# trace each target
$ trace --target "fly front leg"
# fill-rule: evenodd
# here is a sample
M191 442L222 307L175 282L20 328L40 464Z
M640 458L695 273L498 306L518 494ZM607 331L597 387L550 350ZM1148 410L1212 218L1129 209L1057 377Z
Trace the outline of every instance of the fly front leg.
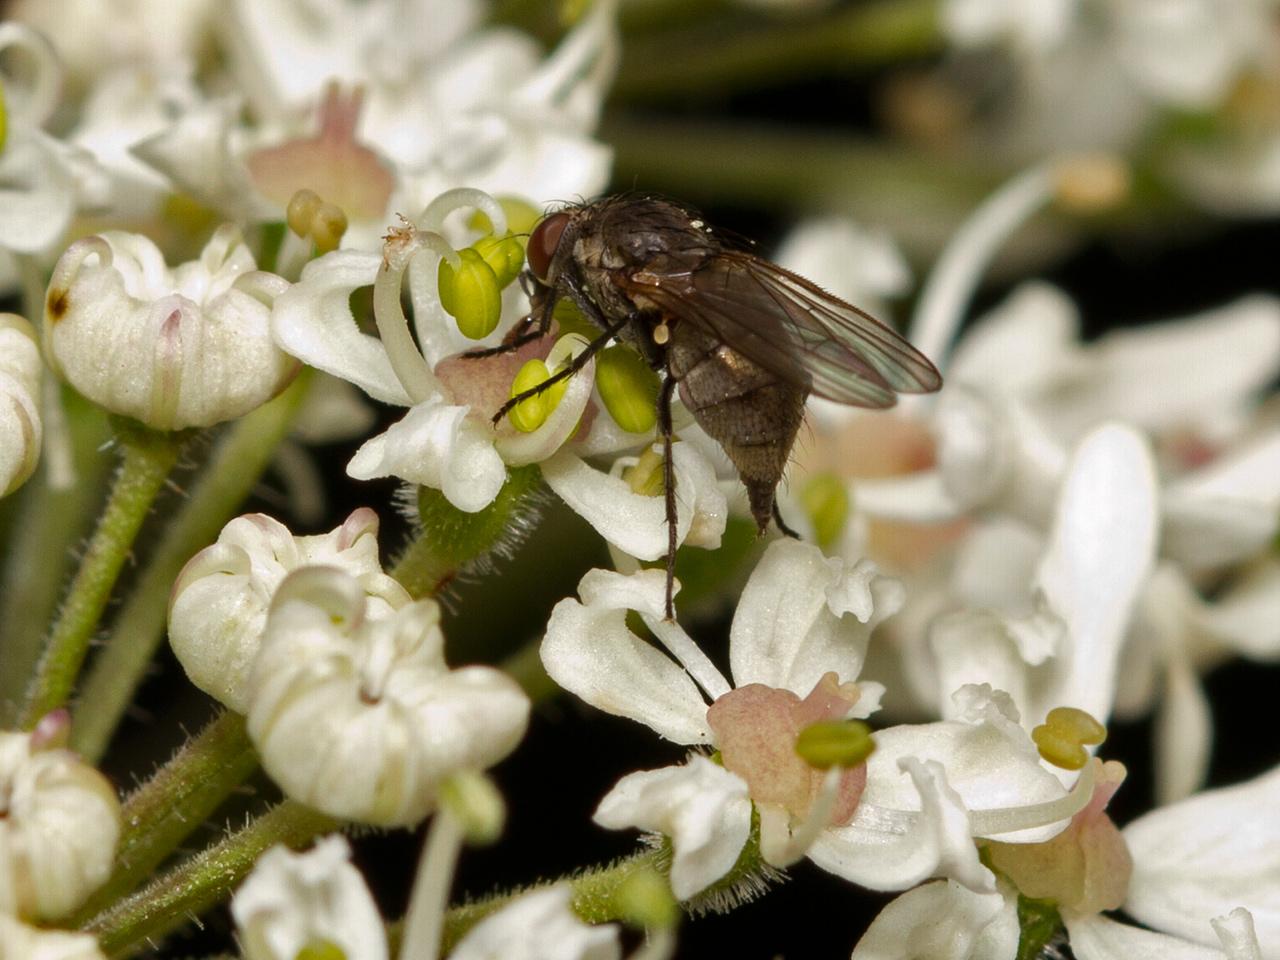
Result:
M675 478L672 454L673 434L672 411L672 400L677 381L668 373L662 387L658 403L659 427L663 445L663 470L665 513L668 535L668 550L666 558L666 584L664 617L668 621L675 621L673 600L677 541L677 506L675 496Z
M461 354L462 359L481 359L511 353L549 333L555 305L558 299L544 288L539 288L534 281L527 281L529 275L527 271L521 275L521 283L534 309L508 333L501 344L495 347L474 349Z
M495 425L514 407L521 402L543 392L555 384L572 376L580 370L621 331L638 320L633 313L614 321L609 321L572 278L564 277L555 289L548 291L546 299L539 307L542 311L545 328L549 329L554 304L564 295L568 295L591 322L603 331L566 367L536 386L520 393L506 401L491 418Z

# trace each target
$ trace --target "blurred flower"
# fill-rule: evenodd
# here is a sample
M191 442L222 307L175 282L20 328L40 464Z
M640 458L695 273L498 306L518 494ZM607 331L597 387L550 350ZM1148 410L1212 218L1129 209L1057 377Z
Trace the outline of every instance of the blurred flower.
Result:
M370 602L360 581L337 568L311 567L294 571L276 591L249 682L248 730L267 772L289 796L336 817L384 826L415 825L434 808L438 783L459 770L486 768L509 754L524 734L530 701L513 681L494 668L478 666L450 670L444 662L439 607L433 600L415 601L378 620L369 616Z
M5 496L18 488L32 475L39 460L41 448L42 422L39 405L41 375L43 368L34 328L22 317L9 313L0 313L0 395L9 412L0 419L0 496Z
M120 830L120 807L114 790L103 775L60 746L65 740L66 715L52 714L32 733L0 732L0 915L13 914L30 921L57 919L75 909L108 878ZM66 948L83 949L85 945L67 938Z
M283 389L296 372L296 364L272 343L269 321L271 303L289 286L282 278L258 270L236 227L224 226L208 242L200 258L169 271L157 246L141 235L112 232L76 241L60 258L50 281L46 302L44 333L46 354L55 368L79 391L112 412L131 416L154 428L168 430L209 425L241 416L262 404Z
M58 105L61 70L53 49L45 36L15 21L0 23L0 51L19 54L31 67L20 76L4 75L0 95L0 113L4 120L0 147L0 250L23 255L48 254L63 237L80 203L83 183L98 173L91 156L43 131Z
M621 953L617 926L613 924L587 925L575 916L571 907L573 893L569 884L558 884L549 888L522 895L475 926L449 954L450 960L551 960L619 960Z
M244 960L294 960L302 956L340 956L352 960L385 960L389 956L383 920L360 872L350 862L351 849L343 836L323 837L306 853L295 853L278 844L260 856L252 872L233 896L231 907Z
M443 191L463 185L536 202L600 192L607 178L611 152L590 137L617 57L613 2L599 1L550 56L541 62L533 39L507 28L465 33L479 17L466 4L331 1L304 11L283 3L236 3L230 37L239 86L255 108L256 126L243 127L238 96L210 100L137 146L137 154L201 201L228 216L279 221L294 192L307 187L343 210L351 224L344 245L370 251L398 210L412 216ZM405 36L435 38L435 52L402 43ZM304 119L318 105L320 134ZM358 91L343 99L330 82Z
M0 960L107 960L91 934L44 929L26 925L13 916L0 911Z
M281 582L294 570L311 565L340 569L356 579L367 597L367 617L381 620L412 600L398 582L382 572L378 554L378 518L371 509L356 509L341 526L324 535L295 537L284 525L260 513L232 519L220 532L217 542L191 557L174 583L169 606L169 642L192 683L240 714L247 711L249 677L261 644L271 601Z

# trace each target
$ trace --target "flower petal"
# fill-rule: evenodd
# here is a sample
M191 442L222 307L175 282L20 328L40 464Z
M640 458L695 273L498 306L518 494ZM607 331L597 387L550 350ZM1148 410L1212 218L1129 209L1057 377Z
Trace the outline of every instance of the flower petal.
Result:
M360 331L351 310L350 297L356 289L372 285L382 262L380 254L338 250L307 263L298 282L274 302L271 319L272 333L281 348L309 365L354 383L372 397L387 403L409 406L409 397L394 372L381 341Z
M1153 566L1157 531L1157 488L1154 465L1145 439L1128 427L1108 423L1091 432L1077 447L1063 484L1050 541L1037 578L1049 606L1066 624L1069 643L1055 664L1055 676L1026 719L1037 723L1052 707L1067 704L1086 711L1103 722L1111 713L1119 651L1137 595Z
M638 609L661 618L665 585L664 571L648 570L629 576L595 569L582 578L579 588L582 602L567 597L553 609L541 647L542 665L558 684L599 709L646 724L663 737L682 744L711 743L712 735L706 720L707 705L689 675L664 654L632 633L625 624L628 609Z
M1134 857L1134 872L1124 909L1142 923L1206 945L1216 943L1208 920L1242 905L1253 913L1260 943L1280 944L1280 884L1276 884L1276 852L1280 847L1280 820L1274 813L1280 806L1280 767L1250 781L1231 787L1204 792L1176 804L1154 810L1128 825L1123 832Z
M684 765L634 773L623 777L603 799L592 818L600 825L612 829L634 827L659 832L672 839L673 855L670 877L674 895L685 901L719 880L733 868L751 830L752 807L745 781L702 755L695 755Z
M1014 900L1001 893L977 893L951 880L928 883L907 892L890 902L874 919L854 949L852 960L1012 960L1016 953L1020 933Z
M1063 918L1066 925L1073 954L1081 960L1227 960L1224 951L1210 946L1204 946L1161 933L1117 922L1100 915L1079 916L1066 913ZM1213 933L1206 919L1203 923L1205 930L1204 942L1212 942Z
M863 666L870 632L877 623L901 608L904 597L900 582L880 574L874 564L863 559L854 564L824 556L817 546L783 538L770 545L744 588L731 630L730 645L731 667L737 687L755 683L786 689L805 697L826 673L835 672L842 683L856 680Z

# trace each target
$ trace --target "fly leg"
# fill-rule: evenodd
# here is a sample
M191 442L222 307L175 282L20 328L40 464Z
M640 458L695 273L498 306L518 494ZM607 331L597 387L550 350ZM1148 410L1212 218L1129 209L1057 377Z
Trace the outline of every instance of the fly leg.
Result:
M779 510L776 499L772 506L772 514L774 521L780 532L789 537L797 540L801 539L799 534L787 525L784 521Z
M538 306L541 311L540 323L544 331L549 328L554 305L561 297L561 290L570 297L590 321L603 330L602 334L590 342L587 347L564 368L536 386L520 393L506 401L491 418L496 425L515 405L530 397L536 396L555 384L574 375L597 353L625 328L636 321L635 314L629 314L618 320L610 322L573 279L564 276L555 290L550 291Z
M659 429L663 446L663 470L665 513L668 535L668 548L666 560L665 620L675 621L673 599L676 555L677 549L677 506L675 496L675 478L672 457L673 429L671 407L676 381L669 373L663 382L658 405Z

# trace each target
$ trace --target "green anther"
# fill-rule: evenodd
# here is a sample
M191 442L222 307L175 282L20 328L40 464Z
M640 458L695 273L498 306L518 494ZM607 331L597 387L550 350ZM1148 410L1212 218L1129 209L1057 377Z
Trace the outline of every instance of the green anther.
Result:
M2 152L7 141L7 103L4 94L3 83L0 81L0 150Z
M814 769L825 770L835 766L850 768L855 767L867 759L874 751L876 745L869 725L857 720L822 721L811 724L800 731L795 744L795 753Z
M663 494L665 488L664 475L664 458L654 447L649 447L639 457L635 465L623 471L622 477L634 493L645 496L657 497Z
M520 198L509 196L495 197L506 216L508 231L525 239L542 216L542 212ZM490 234L494 231L491 220L482 211L476 211L467 223L470 228Z
M463 771L450 777L441 784L439 793L440 803L461 823L468 842L476 846L490 845L499 838L505 825L506 809L503 797L491 780L480 771Z
M312 221L311 234L318 253L323 254L337 249L348 227L348 220L344 211L335 204L325 202L320 205Z
M458 251L462 262L456 271L445 258L441 260L438 271L438 286L441 303L445 310L455 318L462 333L472 339L481 339L496 329L501 313L501 288L492 268L476 250L469 248Z
M678 923L680 916L679 906L666 879L654 869L649 868L638 870L623 881L616 893L619 914L633 925L648 929L671 929Z
M287 204L285 221L291 231L300 237L306 237L311 234L316 216L325 201L313 190L304 188L299 190L294 193Z
M834 473L824 472L815 475L807 480L800 492L801 502L813 525L817 544L824 549L829 549L836 543L848 519L850 502L845 484Z
M477 241L473 246L493 271L500 288L505 288L519 275L524 263L524 247L519 239L509 233L503 237L488 236Z
M1051 764L1064 769L1075 770L1083 768L1090 756L1085 746L1100 744L1105 741L1107 732L1105 727L1085 711L1070 707L1057 707L1050 711L1044 723L1033 729L1031 736L1042 758Z
M646 433L655 427L657 416L657 399L660 384L657 375L639 355L629 347L619 344L603 350L596 361L595 382L605 406L611 416L623 430L634 433Z
M347 960L347 954L341 947L329 940L320 940L310 942L300 949L295 956L295 960Z
M517 430L527 433L537 430L557 407L568 385L568 379L557 382L545 390L518 403L508 413L509 420ZM553 374L541 359L531 359L524 364L512 382L510 396L514 397L541 384Z

